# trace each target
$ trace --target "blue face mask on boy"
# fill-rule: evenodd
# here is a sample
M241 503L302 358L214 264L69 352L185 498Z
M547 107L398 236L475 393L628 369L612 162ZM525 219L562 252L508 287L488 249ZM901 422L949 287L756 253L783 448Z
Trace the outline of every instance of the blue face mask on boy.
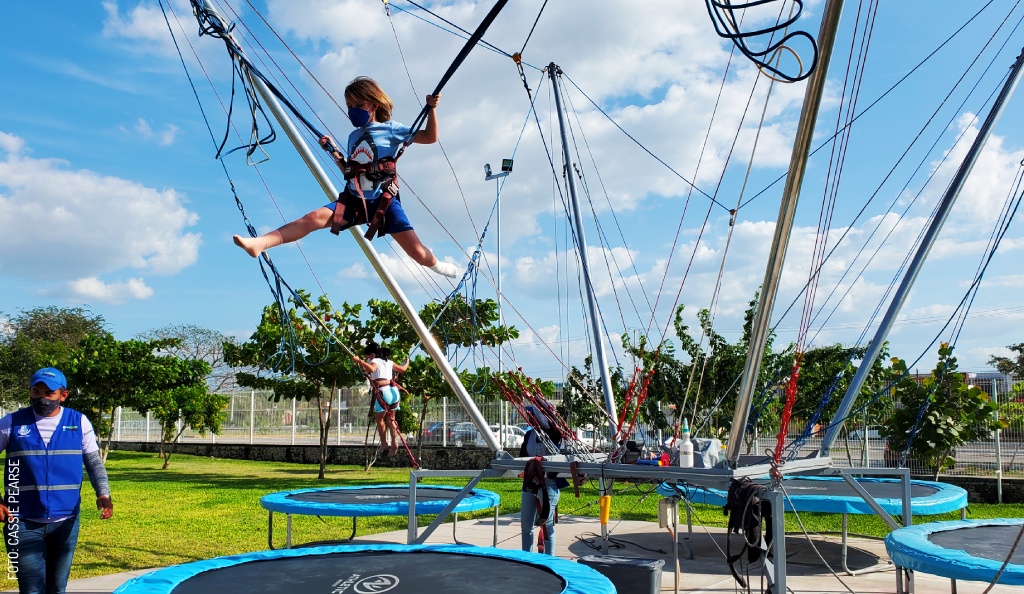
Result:
M348 116L351 122L355 127L360 128L368 124L370 120L370 115L367 110L357 107L350 107L348 110Z

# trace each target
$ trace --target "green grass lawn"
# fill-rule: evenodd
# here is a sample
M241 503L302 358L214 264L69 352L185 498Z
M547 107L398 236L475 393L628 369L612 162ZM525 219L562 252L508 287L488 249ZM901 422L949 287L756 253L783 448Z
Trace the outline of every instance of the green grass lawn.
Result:
M408 483L408 469L374 469L365 473L361 467L329 467L326 481L317 481L315 465L241 461L174 455L169 470L160 470L161 461L155 454L112 451L107 462L115 508L114 519L102 522L90 503L95 500L88 484L83 490L83 509L81 532L71 579L163 566L266 549L267 513L259 504L259 498L271 492L312 487L399 483ZM658 494L651 494L651 485L616 484L611 518L657 522ZM351 519L293 516L293 540L297 542L347 538L351 529ZM560 515L598 516L596 485L587 483L577 500L569 488L562 493ZM481 480L480 487L497 492L501 497L501 514L516 513L519 507L521 481L514 479ZM406 517L359 518L358 536L406 529ZM969 518L1024 517L1023 505L971 505ZM800 514L806 528L812 532L839 532L840 515ZM884 522L872 516L850 516L850 532L878 536L886 534ZM726 519L719 507L694 505L694 525L724 526ZM283 514L275 514L276 546L283 546L285 523ZM465 485L466 479L431 479L425 483ZM801 532L792 513L787 515L787 531ZM927 517L931 520L960 518L958 513ZM460 517L491 517L492 509ZM0 582L0 589L16 589L16 582ZM421 515L421 527L432 519ZM614 520L608 527L614 531Z

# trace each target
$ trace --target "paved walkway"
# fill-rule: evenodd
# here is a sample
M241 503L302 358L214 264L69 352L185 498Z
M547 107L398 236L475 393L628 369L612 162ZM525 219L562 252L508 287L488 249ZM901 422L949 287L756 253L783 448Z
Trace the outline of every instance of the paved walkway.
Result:
M839 571L841 546L838 537L814 536L814 549L803 536L787 535L788 586L792 592L813 594L852 592L866 594L895 592L895 573L891 570L852 576L841 574L839 578L833 575L813 549L818 550L831 567ZM694 558L680 560L679 592L704 594L737 592L735 584L724 559L725 535L724 529L695 527L693 542ZM633 521L609 523L609 554L634 558L661 559L665 562L661 584L663 592L674 592L675 579L671 537L666 529L660 529L656 523ZM599 554L601 527L595 518L562 517L557 527L556 552L561 557L574 560L583 556ZM851 537L848 565L853 570L871 567L887 560L883 543L878 540ZM109 593L131 578L148 572L141 570L71 581L68 593ZM457 529L458 542L480 546L492 546L494 521L489 519L459 521ZM498 523L498 548L517 548L520 541L520 523L517 515L500 516ZM919 574L916 578L917 592L924 594L950 592L950 581L944 578ZM388 543L406 543L406 530L356 539L355 544ZM959 594L980 594L988 587L985 583L957 581ZM428 543L452 543L452 527L445 525L428 538ZM1021 594L1022 588L1002 586L993 588L992 594ZM756 585L758 567L753 567L751 572Z

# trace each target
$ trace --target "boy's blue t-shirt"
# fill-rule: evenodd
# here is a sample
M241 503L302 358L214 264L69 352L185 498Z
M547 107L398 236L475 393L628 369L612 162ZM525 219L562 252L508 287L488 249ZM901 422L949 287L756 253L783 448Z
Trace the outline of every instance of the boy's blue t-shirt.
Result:
M403 124L390 120L386 122L372 122L363 127L355 129L348 138L348 157L358 163L370 163L379 159L389 157L394 157L402 145L410 135L411 128ZM356 185L357 180L365 198L374 199L378 197L382 189L361 175L349 181L349 187L353 192L357 191Z

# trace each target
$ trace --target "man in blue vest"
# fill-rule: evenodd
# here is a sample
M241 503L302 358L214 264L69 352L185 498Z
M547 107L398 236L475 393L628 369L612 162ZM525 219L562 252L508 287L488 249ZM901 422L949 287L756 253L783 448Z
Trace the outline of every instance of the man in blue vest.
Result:
M113 512L107 475L101 459L95 433L89 420L79 412L62 406L69 394L65 375L56 368L42 368L33 375L30 382L30 406L0 418L0 450L6 450L5 495L0 507L0 518L5 524L5 542L8 553L8 578L17 578L20 594L61 594L65 591L77 542L84 466L97 496L96 504L102 519L109 519Z

